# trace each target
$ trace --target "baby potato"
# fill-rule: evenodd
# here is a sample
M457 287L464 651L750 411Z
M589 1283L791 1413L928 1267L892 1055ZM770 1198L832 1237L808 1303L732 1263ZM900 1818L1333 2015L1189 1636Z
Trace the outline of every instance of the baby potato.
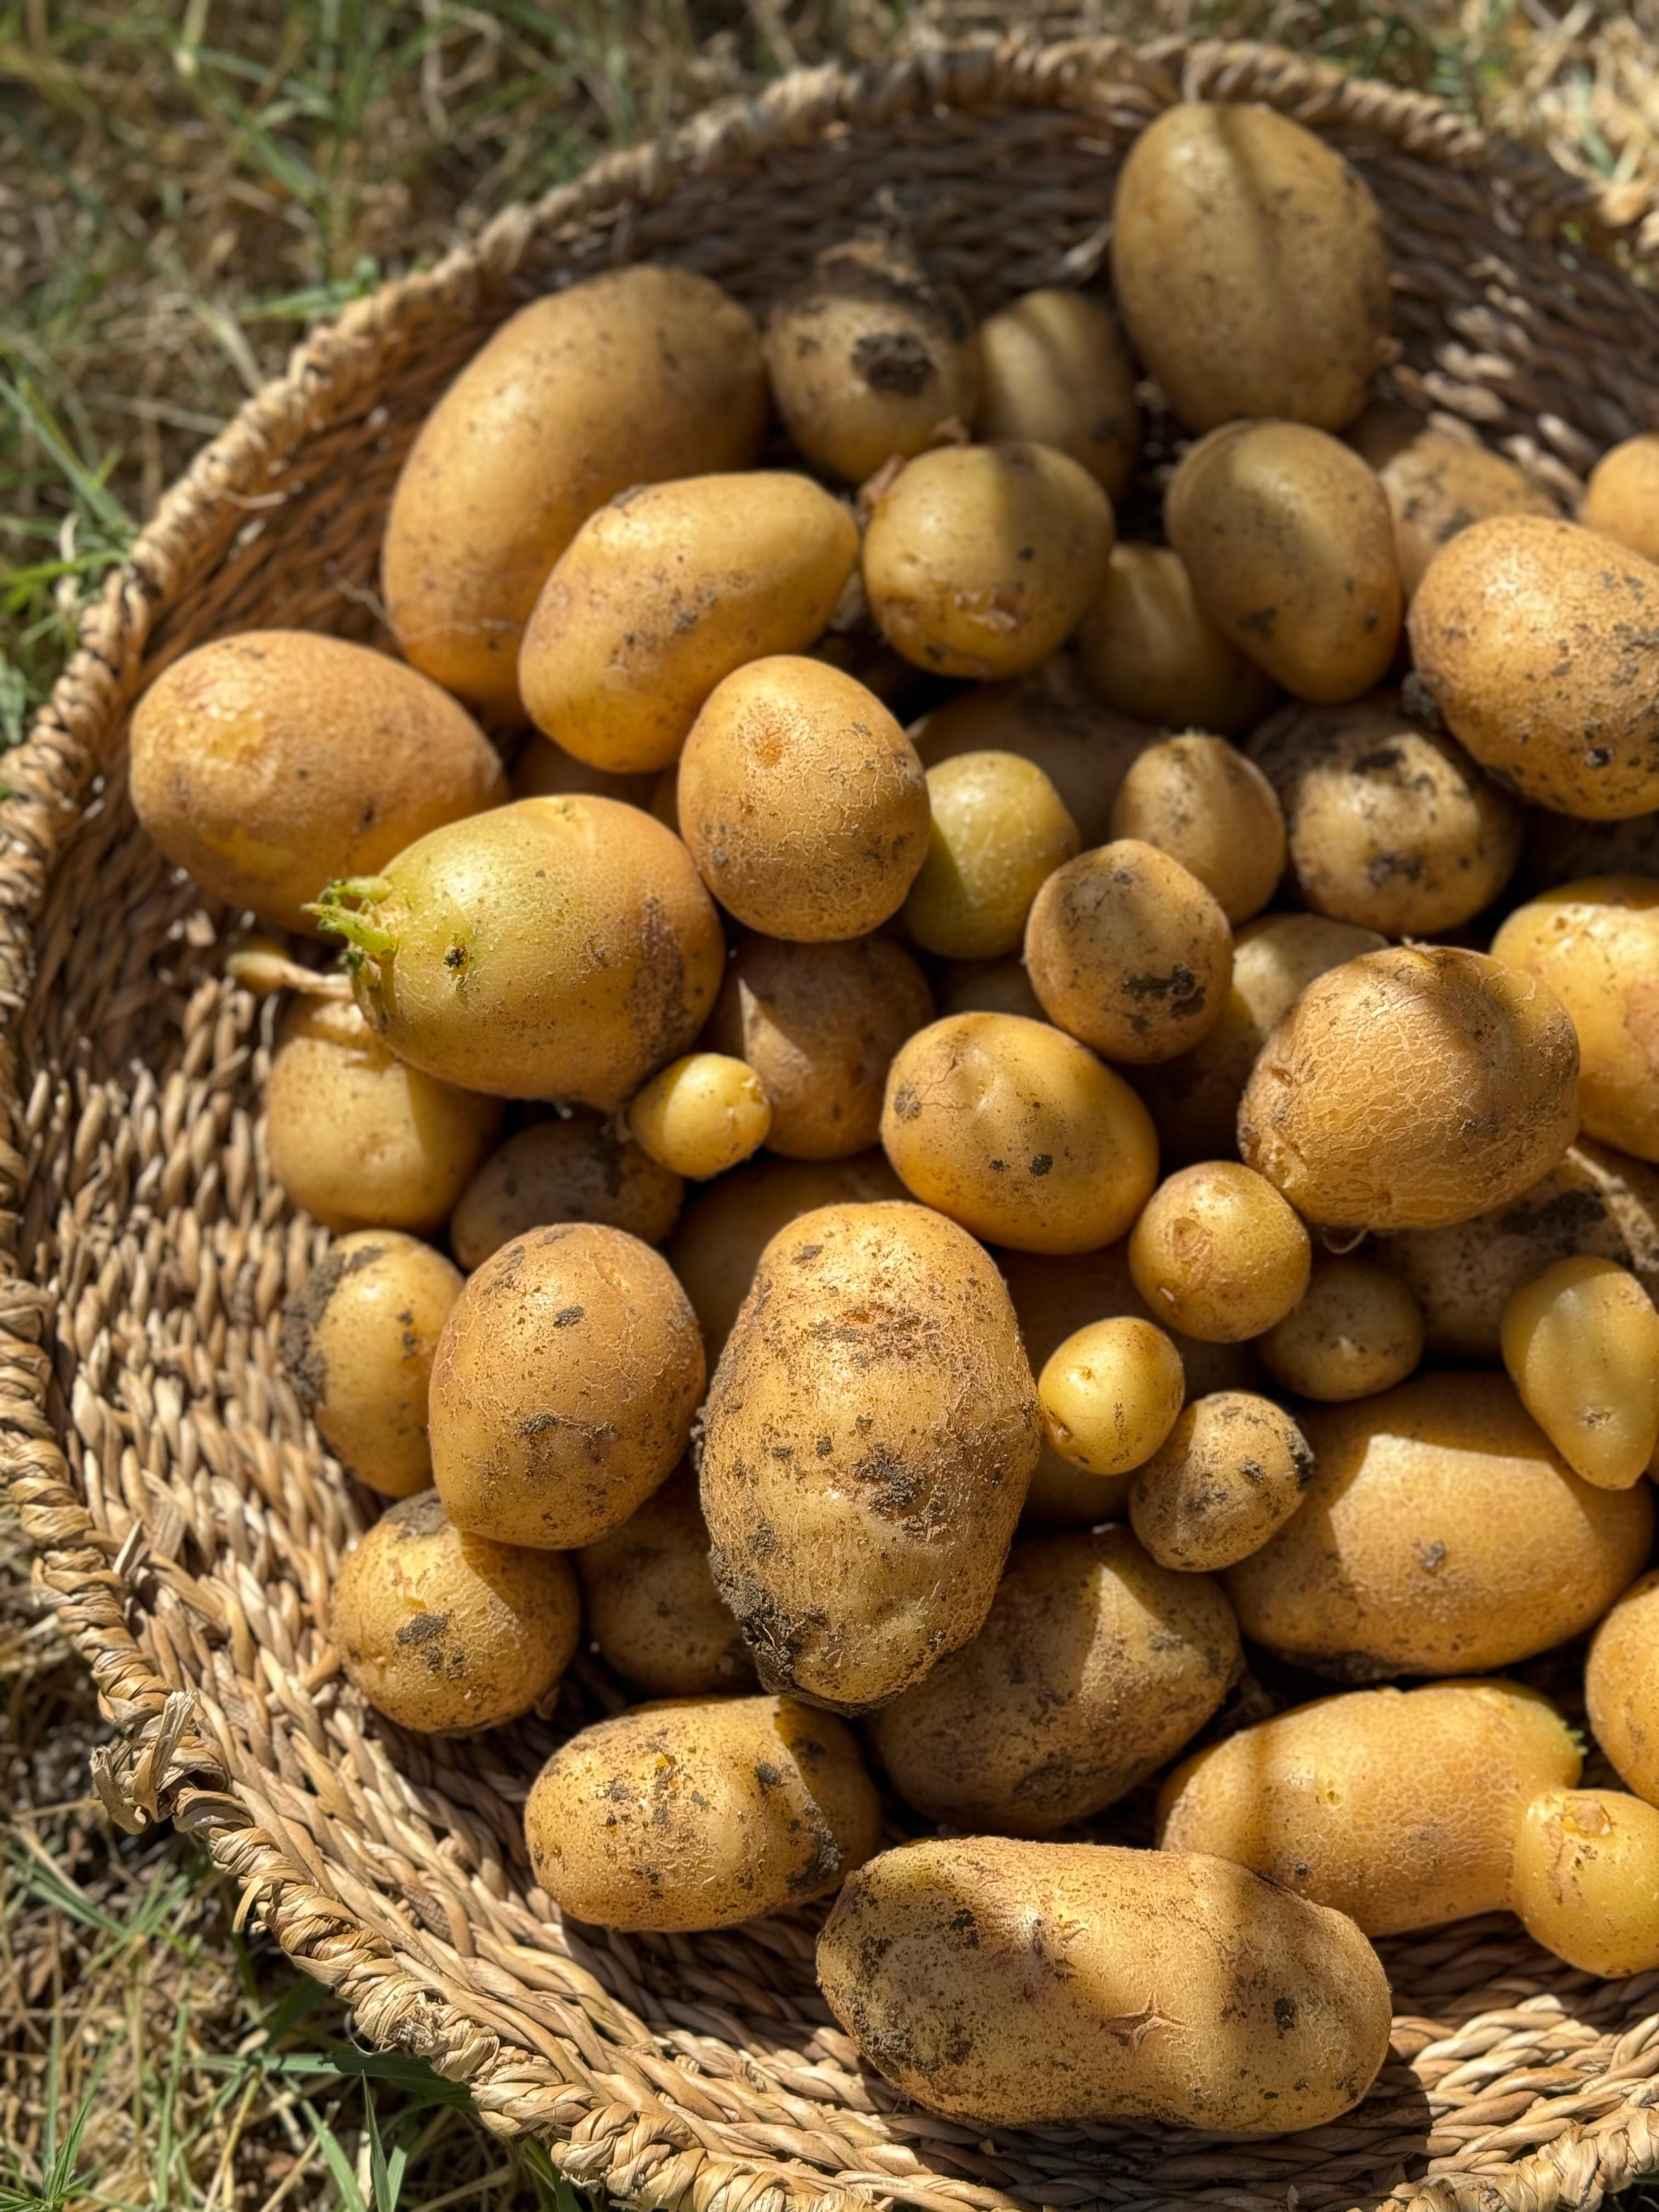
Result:
M844 943L804 945L752 936L738 946L704 1036L708 1046L748 1061L763 1085L773 1114L767 1143L774 1152L804 1160L836 1158L864 1152L878 1139L883 1092L890 1060L904 1039L933 1018L933 996L921 970L901 945L879 934Z
M1079 833L1051 781L1038 767L1011 752L981 751L956 755L927 771L932 822L927 854L901 912L909 936L927 951L953 959L988 959L1013 952L1021 944L1030 903L1047 877L1079 851Z
M1635 436L1611 447L1596 464L1589 477L1577 518L1582 525L1613 539L1651 562L1659 562L1659 435L1650 432Z
M1591 529L1532 514L1492 517L1459 533L1435 556L1413 603L1408 627L1416 679L1450 731L1481 765L1528 801L1591 820L1630 817L1659 806L1659 665L1647 642L1659 623L1659 568Z
M1431 423L1401 404L1374 402L1347 432L1348 441L1376 473L1390 508L1398 564L1407 602L1413 598L1432 557L1449 538L1475 522L1497 514L1559 515L1559 505L1549 494L1530 482L1518 466L1481 444L1474 431L1463 424L1452 430Z
M1285 865L1286 823L1273 787L1259 768L1224 739L1194 732L1151 745L1130 765L1113 805L1110 832L1113 841L1133 840L1158 848L1181 864L1215 897L1228 921L1234 925L1253 917L1273 897Z
M1523 830L1519 807L1480 774L1454 739L1419 730L1401 714L1396 694L1380 692L1335 708L1291 707L1273 716L1255 733L1248 751L1276 793L1289 826L1290 858L1300 897L1313 910L1396 937L1453 929L1495 900L1516 868Z
M649 1698L683 1698L745 1690L753 1686L753 1669L735 1619L718 1596L708 1563L708 1534L698 1503L696 1478L688 1462L620 1525L574 1554L587 1630L608 1665Z
M941 447L908 463L873 501L863 542L862 575L871 611L884 635L909 661L934 673L981 680L1012 677L1033 669L1064 643L1104 582L1115 527L1110 503L1092 475L1068 455L1041 444L1017 441L998 445Z
M1180 1352L1164 1330L1132 1315L1099 1319L1070 1335L1048 1358L1038 1376L1038 1392L1047 1442L1061 1457L1093 1475L1123 1475L1142 1464L1164 1442L1182 1411L1187 1388Z
M1047 878L1031 904L1024 951L1031 981L1051 1022L1109 1060L1139 1063L1169 1060L1190 1048L1215 1024L1224 1006L1231 976L1232 939L1225 915L1213 895L1182 863L1151 845L1129 837L1081 854Z
M614 774L578 759L551 739L533 732L525 740L514 763L509 782L513 799L579 795L603 797L651 811L656 779L652 776ZM665 825L678 831L672 819Z
M1169 538L1188 568L1197 604L1233 644L1296 696L1320 704L1351 700L1379 683L1392 662L1401 629L1404 603L1387 502L1375 475L1352 451L1324 432L1291 421L1237 422L1211 432L1182 457L1168 487L1164 512Z
M1326 1402L1343 1402L1381 1392L1404 1380L1419 1364L1425 1344L1425 1321L1419 1306L1404 1280L1366 1258L1324 1258L1314 1267L1308 1288L1296 1306L1256 1340L1255 1350L1273 1380L1298 1395Z
M863 936L898 911L927 854L929 814L926 780L914 749L893 716L864 686L820 661L781 654L753 661L723 680L707 700L687 741L678 771L678 801L682 832L703 878L724 908L750 927L777 939L815 942Z
M576 757L611 772L655 773L677 760L701 706L719 682L744 663L766 655L802 653L823 630L859 556L859 530L847 507L808 477L783 471L750 471L630 488L587 519L549 574L529 618L520 653L519 682L525 706L538 727Z
M1258 1336L1285 1317L1303 1297L1309 1282L1312 1252L1306 1229L1284 1198L1267 1180L1236 1161L1222 1160L1190 1166L1170 1176L1154 1191L1130 1234L1127 1256L1136 1286L1154 1316L1188 1335L1211 1341L1239 1341Z
M1165 1850L1216 1852L1314 1901L1347 1913L1371 1936L1420 1929L1509 1906L1514 1842L1527 1804L1540 1792L1572 1788L1583 1762L1566 1721L1542 1698L1516 1683L1495 1680L1440 1682L1407 1691L1386 1686L1330 1697L1279 1714L1197 1752L1170 1775L1158 1799L1159 1838Z
M144 830L171 864L185 868L210 895L285 929L308 930L307 905L329 876L372 875L416 837L501 803L507 784L497 753L464 708L416 670L363 646L311 632L259 629L212 641L174 660L141 696L131 720L130 779L133 806Z
M826 1895L878 1847L880 1807L851 1731L837 1720L780 1696L736 1698L688 1698L642 1706L582 1729L552 1755L532 1786L525 1810L526 1840L537 1882L563 1913L593 1924L637 1930L699 1930L732 1925Z
M921 2106L987 2129L1115 2117L1191 2125L1231 2136L1301 2130L1333 2119L1361 2100L1386 2055L1392 2023L1389 1987L1375 1954L1352 1922L1217 1858L1097 1845L983 1838L919 1842L879 1854L846 1884L817 1942L817 1978L829 2006L864 2057Z
M299 997L284 1012L266 1086L266 1146L271 1173L291 1202L338 1234L368 1226L428 1232L439 1231L488 1151L502 1118L500 1100L439 1080L397 1058L349 1000Z
M1658 1569L1637 1579L1609 1609L1591 1640L1585 1668L1585 1699L1589 1723L1599 1746L1626 1786L1648 1802L1659 1806L1659 1572ZM1646 1485L1632 1495L1644 1496Z
M718 1176L751 1156L767 1139L772 1123L772 1108L761 1079L744 1060L722 1054L703 1051L687 1055L670 1064L646 1084L629 1105L626 1125L638 1146L661 1165L682 1177L702 1181Z
M1515 1843L1511 1901L1532 1939L1579 1968L1609 1979L1659 1969L1659 1810L1638 1798L1607 1790L1556 1790L1536 1799L1527 1809Z
M1659 1312L1637 1278L1608 1261L1577 1255L1557 1261L1511 1294L1502 1322L1503 1361L1527 1409L1576 1474L1601 1488L1627 1489L1647 1471L1659 1442Z
M1514 1199L1559 1160L1577 1130L1577 1051L1572 1024L1549 988L1491 957L1445 946L1395 946L1327 971L1306 988L1264 1044L1239 1105L1238 1146L1245 1162L1268 1177L1306 1218L1334 1228L1391 1230L1443 1226Z
M1128 1492L1129 1519L1139 1540L1159 1565L1182 1572L1219 1571L1257 1552L1301 1507L1314 1478L1314 1455L1295 1420L1273 1401L1242 1390L1202 1395L1186 1407L1163 1446L1136 1471Z
M573 1221L589 1221L626 1231L646 1243L661 1244L679 1216L684 1184L638 1146L618 1135L612 1122L590 1113L541 1121L517 1132L485 1161L464 1191L449 1221L449 1241L456 1260L471 1273L506 1243L538 1227Z
M1047 1020L1020 957L1012 955L1000 960L950 963L938 976L937 1011L942 1017L969 1012L1010 1013L1041 1022Z
M1007 1294L988 1256L960 1227L920 1206L824 1206L793 1222L769 1243L717 1367L702 1414L702 1491L716 1589L738 1617L763 1683L845 1713L873 1708L909 1687L979 1630L988 1611L1041 1441L1036 1397Z
M988 1617L977 1637L869 1721L869 1737L901 1797L927 1818L969 1832L1041 1837L1100 1813L1176 1754L1218 1709L1243 1663L1236 1625L1219 1585L1207 1577L1170 1575L1152 1562L1127 1528L1026 1539L1015 1544Z
M463 1531L447 1519L435 1492L427 1490L392 1504L342 1564L330 1598L330 1630L348 1679L373 1707L401 1727L428 1734L467 1735L501 1724L547 1702L574 1653L579 1634L579 1598L569 1561L558 1553L521 1549Z
M1119 173L1113 211L1111 278L1135 349L1187 429L1203 432L1236 417L1277 417L1337 431L1361 413L1371 378L1388 356L1389 275L1381 213L1367 185L1326 141L1267 106L1186 101L1167 109L1135 138Z
M279 1352L298 1397L328 1447L349 1473L376 1492L398 1498L430 1487L432 1478L428 1430L428 1392L436 1344L445 1321L464 1284L459 1270L431 1247L396 1231L363 1231L340 1239L283 1304Z
M1034 441L1065 453L1090 471L1114 501L1127 489L1138 455L1141 438L1133 365L1115 321L1100 301L1076 291L1043 289L1024 294L981 325L977 336L981 391L973 428L984 442Z
M1085 1251L1112 1242L1126 1231L1157 1181L1157 1141L1151 1119L1128 1085L1083 1046L1057 1029L1012 1015L969 1013L936 1021L906 1042L890 1066L882 1122L882 1141L890 1163L911 1194L979 1237L1018 1249L1056 1253Z
M1560 1460L1502 1374L1447 1371L1427 1374L1355 1404L1304 1407L1301 1424L1316 1460L1313 1483L1301 1508L1267 1545L1230 1570L1226 1582L1245 1635L1297 1663L1345 1681L1363 1682L1399 1674L1480 1673L1507 1666L1573 1638L1595 1623L1644 1567L1654 1528L1651 1486L1614 1492L1583 1484Z
M706 1377L702 1345L693 1310L662 1256L626 1233L596 1224L568 1224L538 1230L503 1246L472 1274L446 1322L432 1374L429 1419L434 1481L448 1516L459 1528L506 1543L560 1550L588 1544L622 1523L668 1475L684 1452Z
M1078 659L1091 690L1109 708L1146 723L1237 735L1260 717L1277 692L1268 675L1234 646L1197 605L1190 577L1179 555L1168 546L1125 541L1112 546L1104 586L1084 617L1074 639Z
M602 273L532 301L501 325L450 385L418 432L392 494L382 553L381 586L391 626L411 663L495 718L522 720L515 672L521 636L545 578L586 518L630 486L748 466L766 428L767 395L758 332L748 313L714 283L688 270L645 264Z

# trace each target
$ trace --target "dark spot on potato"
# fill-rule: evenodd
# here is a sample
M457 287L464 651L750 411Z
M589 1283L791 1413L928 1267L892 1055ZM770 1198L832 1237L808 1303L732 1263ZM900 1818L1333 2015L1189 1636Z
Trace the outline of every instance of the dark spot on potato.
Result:
M304 1408L311 1413L326 1395L326 1362L314 1341L314 1332L337 1286L345 1277L381 1259L386 1248L377 1244L364 1246L348 1255L334 1248L284 1303L278 1340L279 1355Z
M919 395L936 372L932 353L925 340L915 331L897 330L864 332L854 343L848 356L853 370L873 391L909 398Z
M556 1328L563 1329L579 1323L584 1317L585 1310L580 1304L573 1304L559 1310L553 1317L553 1325Z
M1052 1154L1040 1153L1032 1158L1030 1163L1029 1171L1033 1176L1041 1177L1049 1173L1053 1164Z
M421 1612L403 1625L396 1632L396 1642L402 1646L420 1646L443 1634L449 1623L450 1614Z
M1298 2015L1298 2008L1296 2001L1290 1996L1281 1996L1274 1999L1273 2009L1276 2029L1281 2036L1297 2027Z

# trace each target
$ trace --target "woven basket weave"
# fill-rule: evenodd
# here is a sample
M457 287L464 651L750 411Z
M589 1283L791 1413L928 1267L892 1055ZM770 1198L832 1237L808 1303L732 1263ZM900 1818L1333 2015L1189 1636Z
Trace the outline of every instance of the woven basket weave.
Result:
M1316 2133L1243 2145L1138 2126L1086 2125L990 2136L915 2111L859 2063L816 1993L809 1913L691 1939L565 1929L531 1887L518 1821L527 1779L564 1729L622 1699L584 1666L553 1720L459 1745L404 1737L347 1692L318 1620L332 1570L372 1509L319 1449L275 1358L276 1311L325 1242L272 1184L258 1120L274 1013L222 980L223 915L168 870L136 829L125 789L125 711L168 658L228 629L275 623L384 641L374 593L381 516L410 436L453 371L505 314L553 283L644 255L683 261L762 302L824 240L896 208L983 311L1032 284L1086 281L1102 263L1115 165L1138 130L1177 97L1264 100L1338 143L1376 189L1389 223L1403 389L1416 405L1451 410L1566 494L1605 444L1659 423L1659 303L1592 187L1498 144L1430 100L1348 80L1261 47L1091 42L952 49L862 75L802 74L501 218L473 247L362 302L306 345L177 485L85 624L82 643L29 742L7 763L0 881L1 1471L118 1733L96 1777L112 1815L132 1828L170 1816L198 1837L289 1954L349 2004L363 2033L468 2083L489 2126L542 2135L569 2179L667 2208L775 2212L793 2205L1255 2207L1582 2208L1659 2164L1659 1974L1603 1986L1544 1956L1502 1916L1382 1946L1400 2006L1391 2061L1359 2111Z

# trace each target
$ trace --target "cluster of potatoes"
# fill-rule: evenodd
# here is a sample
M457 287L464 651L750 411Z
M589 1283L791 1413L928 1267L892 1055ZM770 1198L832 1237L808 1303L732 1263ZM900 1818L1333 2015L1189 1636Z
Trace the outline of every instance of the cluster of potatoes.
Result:
M1391 1996L1370 1938L1507 1908L1571 1966L1608 1977L1659 1968L1659 1577L1651 1572L1659 1376L1659 441L1610 453L1575 521L1512 461L1385 397L1389 270L1368 188L1316 137L1261 107L1183 105L1143 133L1116 184L1112 294L1036 291L981 322L900 235L858 235L823 252L759 325L706 278L648 264L598 276L524 308L465 367L416 438L386 524L383 601L403 659L314 635L244 634L185 654L154 682L132 724L131 793L162 852L264 926L343 939L337 975L251 939L234 972L292 995L270 1061L266 1145L276 1179L336 1240L285 1312L281 1349L296 1395L343 1466L392 1501L338 1574L331 1630L349 1684L400 1727L461 1734L547 1707L583 1641L642 1702L569 1736L528 1790L526 1844L540 1894L576 1919L633 1930L710 1929L840 1893L818 1942L824 1996L863 2057L926 2106L989 2125L1121 2114L1247 2133L1328 2121L1365 2094L1388 2046ZM1581 1787L1585 1737L1511 1668L1589 1636L1584 1709L1613 1787ZM1156 1790L1155 1849L1078 1840L1079 1824ZM1149 404L1168 459L1140 459Z

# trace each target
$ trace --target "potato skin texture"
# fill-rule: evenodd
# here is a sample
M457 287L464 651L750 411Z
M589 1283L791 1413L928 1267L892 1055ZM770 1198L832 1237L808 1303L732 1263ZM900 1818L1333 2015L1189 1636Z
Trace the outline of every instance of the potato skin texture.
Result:
M513 1547L461 1531L447 1520L435 1492L428 1490L392 1504L343 1563L330 1598L330 1629L349 1679L375 1709L406 1729L433 1734L468 1734L501 1724L549 1698L577 1648L580 1611L575 1577L562 1554Z
M1142 722L1236 737L1260 717L1277 694L1271 678L1236 647L1196 604L1191 579L1179 555L1170 547L1127 540L1112 546L1105 583L1079 626L1074 642L1079 664L1091 690L1106 707Z
M781 1696L677 1700L645 1705L580 1731L547 1761L525 1807L526 1839L537 1881L564 1913L599 1925L639 1930L696 1930L724 1927L809 1902L830 1892L878 1846L880 1808L851 1731L832 1717Z
M747 1691L754 1686L754 1670L736 1621L716 1592L708 1561L708 1534L699 1506L696 1474L688 1462L618 1527L574 1554L587 1630L608 1664L648 1698L689 1697Z
M1090 2118L1136 2118L1235 2134L1277 2133L1330 2120L1360 2100L1387 2052L1392 2000L1380 1962L1352 1923L1218 1859L1095 1845L981 1838L916 1843L880 1854L846 1883L817 1943L818 1981L831 2009L866 2059L922 2106L984 2126L1019 2126Z
M1304 1407L1300 1422L1315 1455L1314 1480L1300 1510L1267 1544L1228 1571L1227 1586L1245 1635L1298 1663L1339 1680L1361 1683L1395 1675L1488 1672L1535 1655L1588 1629L1642 1571L1654 1534L1651 1486L1617 1492L1593 1488L1571 1474L1528 1416L1506 1376L1485 1372L1435 1372L1354 1404Z
M1338 1257L1323 1260L1314 1268L1307 1291L1290 1313L1256 1340L1255 1349L1266 1369L1284 1389L1323 1402L1342 1402L1381 1392L1406 1379L1423 1357L1425 1328L1420 1307L1405 1281L1366 1258Z
M1636 1797L1607 1790L1552 1791L1528 1806L1516 1837L1511 1902L1528 1935L1571 1964L1608 1980L1659 1968L1659 1810Z
M1196 1753L1171 1774L1158 1798L1159 1842L1164 1849L1224 1856L1310 1899L1347 1913L1371 1936L1423 1929L1508 1906L1514 1838L1526 1804L1541 1790L1573 1786L1583 1762L1565 1721L1543 1698L1516 1683L1492 1680L1356 1691L1294 1708Z
M1277 888L1286 860L1286 823L1273 786L1255 763L1221 738L1194 732L1152 744L1131 764L1113 805L1111 840L1135 840L1152 845L1179 862L1215 896L1230 924L1243 923L1266 906Z
M1139 454L1140 433L1133 365L1116 323L1101 302L1079 292L1044 288L1024 294L982 323L976 336L981 390L973 428L984 442L1036 441L1061 451L1090 471L1114 501L1126 490Z
M927 855L901 911L904 927L914 941L931 953L954 960L1005 957L1019 948L1032 900L1048 874L1078 854L1080 833L1049 779L1032 763L1012 753L989 750L958 755L927 772L932 823Z
M1219 1585L1206 1577L1176 1576L1156 1566L1126 1528L1024 1539L1015 1544L988 1616L976 1638L870 1720L868 1734L896 1790L916 1811L961 1831L1039 1838L1091 1816L1121 1797L1182 1748L1219 1707L1243 1663L1236 1623Z
M624 1231L648 1244L661 1244L678 1219L684 1191L683 1179L654 1162L640 1146L618 1135L612 1122L589 1113L550 1117L516 1132L484 1162L463 1192L449 1222L450 1243L459 1263L470 1273L480 1266L505 1243L536 1228L568 1221L587 1221Z
M756 456L765 426L768 398L758 333L749 314L715 284L688 271L645 264L604 273L529 304L503 325L452 382L420 429L392 493L382 553L381 586L391 625L410 662L494 718L522 720L515 671L521 635L546 576L585 519L631 485L746 466Z
M1498 514L1560 515L1559 505L1549 494L1530 482L1517 465L1482 445L1472 432L1459 435L1428 422L1404 405L1378 402L1367 408L1348 433L1348 441L1376 471L1388 501L1393 521L1396 556L1407 599L1413 599L1431 560L1444 543L1474 522Z
M1133 1475L1128 1497L1129 1519L1138 1539L1159 1565L1182 1573L1221 1571L1261 1549L1300 1509L1314 1480L1314 1456L1297 1422L1273 1401L1245 1391L1223 1391L1200 1397L1187 1406L1165 1442Z
M1637 1579L1607 1612L1591 1642L1585 1668L1585 1698L1589 1723L1598 1744L1627 1787L1650 1804L1659 1806L1659 1569Z
M1659 562L1659 434L1650 432L1624 441L1604 453L1590 474L1577 518L1583 526L1609 537L1651 562Z
M130 780L134 806L143 827L171 863L185 868L210 895L283 928L310 933L306 907L328 877L371 875L427 831L501 804L507 783L498 755L463 707L415 669L362 645L299 630L256 630L215 640L175 660L143 693L131 717Z
M1167 1178L1152 1195L1131 1232L1127 1251L1136 1287L1159 1322L1207 1341L1240 1341L1260 1335L1284 1317L1307 1289L1311 1263L1311 1244L1301 1220L1272 1185L1238 1162L1224 1159L1190 1166Z
M921 1206L882 1205L826 1206L794 1220L768 1245L716 1370L703 1413L701 1486L716 1587L738 1619L763 1684L843 1712L872 1709L910 1686L980 1629L989 1607L1041 1442L1036 1393L1006 1289L987 1255L961 1228Z

